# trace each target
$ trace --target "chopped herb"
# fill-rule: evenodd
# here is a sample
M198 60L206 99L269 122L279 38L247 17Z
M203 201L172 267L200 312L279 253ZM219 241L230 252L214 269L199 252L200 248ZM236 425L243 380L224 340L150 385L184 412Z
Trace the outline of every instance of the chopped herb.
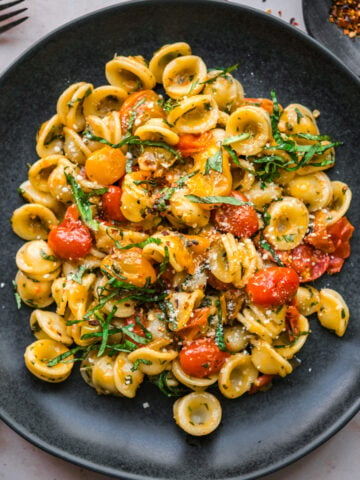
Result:
M208 196L202 197L194 195L185 195L185 199L186 198L192 202L196 203L213 204L227 204L241 206L246 205L250 206L254 206L254 204L250 202L248 202L242 201L234 197L220 196Z
M88 88L85 92L83 96L71 101L67 103L67 106L70 108L74 106L77 103L82 101L90 95L91 95L92 91L92 89L93 88L89 87Z
M138 370L139 365L142 364L147 365L151 365L152 363L152 361L145 359L140 358L136 360L131 368L131 371L135 371Z
M74 281L79 284L82 284L82 278L84 274L87 270L87 266L83 264L84 265L80 265L79 269L75 272L71 272L67 277L67 279Z
M16 304L18 309L21 309L21 304L22 302L20 294L18 292L16 282L17 281L13 280L12 283L14 291L15 301L16 299Z
M223 169L222 158L222 153L221 149L220 149L213 155L206 160L205 169L204 173L209 175L210 170L213 170L222 173Z
M113 148L120 148L125 145L137 145L158 147L163 148L171 152L176 158L182 162L183 160L179 152L167 144L168 143L146 140L141 140L138 136L134 136L130 135L126 136L118 143L114 144L103 138L94 135L88 131L84 131L83 136L88 139L111 146Z
M225 138L223 142L222 141L222 145L227 146L225 145L230 145L230 144L245 140L251 137L251 134L249 133L245 133L245 132L238 135Z
M158 375L149 377L149 380L157 386L163 394L170 398L171 397L182 396L190 390L183 385L178 383L174 377L173 377L172 373L167 371L163 371ZM177 384L176 386L169 383L172 381Z
M216 74L212 77L200 83L203 84L209 84L213 83L220 77L224 77L226 78L228 74L232 72L237 69L238 69L239 65L239 63L238 63L229 67L223 68L218 68L212 69L209 71L220 70L220 72Z
M82 219L87 226L93 230L97 231L99 227L99 223L93 219L91 204L89 200L89 195L84 192L76 181L74 177L70 174L65 171L64 173L68 183L70 184L75 201L76 205L78 209Z
M40 255L43 259L48 261L55 262L57 261L57 258L53 255L49 255L41 249L40 251Z
M152 237L150 237L144 241L139 243L135 243L129 244L125 246L117 246L118 249L127 250L135 247L142 248L147 245L153 243L158 245L162 243L161 239Z
M260 241L260 247L270 252L270 253L274 260L278 265L283 267L285 266L274 250L268 242L263 238Z
M296 106L295 109L294 108L297 118L297 124L299 124L302 117L303 118L304 116Z
M218 298L215 302L215 303L217 310L217 323L215 329L215 342L221 351L227 351L227 349L224 337L224 332L222 320L222 313L221 304L219 299Z

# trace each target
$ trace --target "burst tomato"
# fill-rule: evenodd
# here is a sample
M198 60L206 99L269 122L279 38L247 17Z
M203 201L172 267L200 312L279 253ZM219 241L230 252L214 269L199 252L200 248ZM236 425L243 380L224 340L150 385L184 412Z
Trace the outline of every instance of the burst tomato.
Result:
M256 305L263 306L276 306L284 304L290 301L294 296L299 286L299 278L296 272L293 268L281 267L271 267L257 271L250 279L247 285L246 290L250 298Z
M121 201L122 191L120 187L116 186L110 186L105 194L102 195L102 206L105 218L108 220L120 221L119 222L126 220L122 213L120 209L121 205Z
M334 251L330 253L332 253L335 257L339 257L343 259L350 257L350 239L354 231L354 227L348 220L346 217L342 217L335 223L327 228L330 237L334 245Z
M326 272L330 262L328 254L321 251L322 250L317 249L310 245L305 244L301 244L290 251L278 251L277 253L283 263L289 267L291 267L296 271L299 276L300 282L307 282L312 281L322 276Z
M176 332L182 339L191 340L201 335L204 335L208 325L208 320L210 309L209 307L199 308L194 310L192 316L186 325L182 328Z
M122 105L119 112L122 131L124 135L134 124L138 126L143 123L152 118L165 118L165 112L159 102L160 98L153 90L141 90L128 96Z
M180 152L183 157L187 157L200 152L207 148L209 144L213 139L213 135L209 132L205 132L199 135L191 134L186 134L180 135L178 144L176 145L176 149Z
M186 344L180 352L179 357L180 364L184 372L189 375L200 378L203 378L213 374L219 372L229 354L219 349L214 339L206 337L201 337Z
M88 227L79 220L79 213L75 204L68 208L63 221L61 224L51 229L48 239L49 246L58 257L66 260L77 259L85 257L92 247L92 239Z
M269 99L263 98L244 98L242 102L246 105L251 105L258 106L262 108L268 112L270 114L274 113L273 112L273 101Z
M253 236L259 228L258 217L255 208L250 205L234 205L224 204L214 211L213 218L214 223L217 229L223 232L231 233L238 237L244 238L248 238ZM246 202L248 201L245 195L244 195L233 190L231 196L241 201Z

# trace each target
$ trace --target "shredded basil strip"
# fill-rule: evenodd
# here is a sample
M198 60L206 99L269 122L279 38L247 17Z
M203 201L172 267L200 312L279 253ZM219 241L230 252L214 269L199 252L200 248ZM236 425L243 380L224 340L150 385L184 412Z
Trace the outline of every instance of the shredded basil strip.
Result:
M40 256L44 259L48 261L55 262L57 261L57 259L54 255L50 255L46 254L47 253L42 250L40 250Z
M141 140L140 137L131 135L125 136L118 144L114 144L101 137L96 136L92 134L92 133L88 131L84 131L83 134L84 137L90 140L105 144L113 148L120 148L125 145L136 145L151 146L156 147L163 148L167 150L173 154L178 160L183 161L182 157L179 152L167 144L163 142L152 141L148 140Z
M93 219L91 204L89 200L89 195L84 192L76 181L74 177L70 174L64 171L64 173L68 183L70 184L75 201L77 207L79 211L81 217L85 224L90 228L97 231L99 227L99 223Z
M223 142L222 141L222 145L227 146L225 145L230 145L230 144L245 140L251 137L251 134L249 133L245 133L245 132L238 135L225 138Z
M224 149L227 151L231 158L233 162L237 165L242 167L243 168L240 163L235 151L232 149L230 145L225 145L223 144Z
M254 206L254 204L250 202L248 202L242 201L234 197L220 196L208 196L202 197L194 195L185 195L185 199L186 198L192 202L196 203L213 204L226 204L240 206L248 205L249 206Z
M97 355L98 357L102 355L105 351L108 338L109 334L109 329L110 323L116 313L117 307L118 306L114 305L111 311L107 316L105 321L102 327L103 327L103 334L101 344Z
M190 390L182 384L175 386L169 385L168 378L171 373L166 371L162 371L159 375L149 377L149 380L156 385L165 396L169 397L173 397L182 396Z
M82 266L81 264L79 268L76 272L72 272L68 274L67 279L74 281L79 284L82 284L82 278L84 274L87 270L88 269L86 265L84 263Z
M215 342L221 351L227 351L227 349L224 337L224 330L222 320L222 311L221 304L219 299L215 300L215 304L217 308L217 314L218 320L215 329Z
M223 169L222 158L222 153L221 149L220 149L213 155L207 159L204 172L205 174L209 174L210 170L213 170L222 173Z
M140 358L136 360L131 368L132 373L133 372L137 370L138 370L139 365L142 364L147 365L151 365L152 363L152 361L145 359Z
M263 238L260 241L260 247L268 251L272 256L276 263L280 266L285 267L285 265L278 256L274 250L268 242Z
M134 243L124 246L118 246L116 247L120 250L127 250L135 247L142 248L147 245L153 243L158 244L158 245L162 243L161 239L152 237L149 237L149 238L142 242L138 243Z
M209 71L213 71L222 70L213 77L212 77L200 83L203 84L209 84L213 83L220 77L226 77L227 74L233 72L231 71L237 70L240 64L238 63L235 64L229 67L223 68L219 68L209 69Z

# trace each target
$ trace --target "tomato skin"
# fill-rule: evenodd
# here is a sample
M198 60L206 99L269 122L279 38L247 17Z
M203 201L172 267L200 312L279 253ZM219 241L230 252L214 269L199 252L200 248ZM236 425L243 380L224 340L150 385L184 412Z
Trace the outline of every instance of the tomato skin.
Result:
M224 204L214 211L213 218L214 223L217 229L226 233L231 233L238 237L245 238L250 238L256 233L259 228L259 223L257 214L255 208L250 205L232 205ZM231 196L241 201L247 202L248 200L245 195L232 190Z
M299 278L296 272L293 268L283 267L271 267L257 271L250 279L246 287L246 290L250 298L256 305L263 306L277 306L282 305L290 301L294 296L299 286Z
M322 251L343 259L348 258L351 250L350 245L350 240L354 231L354 227L353 226L346 217L342 217L332 225L326 226L324 219L326 215L319 212L315 216L315 223L313 232L306 236L304 240L307 243Z
M113 186L108 187L108 191L102 195L102 206L105 217L108 220L112 220L116 221L121 222L126 220L122 213L120 209L122 192L121 188L117 186L111 185Z
M312 281L322 276L328 269L330 260L328 254L307 244L301 244L291 250L286 252L282 251L278 251L277 253L283 263L289 267L291 267L299 274L300 283Z
M350 255L350 239L355 229L353 225L349 221L346 217L342 217L335 223L327 228L330 237L334 245L334 251L330 253L332 253L335 257L339 257L346 260Z
M269 99L265 98L244 98L243 100L243 104L248 105L253 105L258 106L262 108L268 112L270 114L274 113L273 112L273 101Z
M55 254L58 257L66 260L77 259L85 257L92 247L92 240L90 232L88 228L79 218L79 213L75 204L68 208L62 223L51 230L48 237L48 244Z
M137 126L139 126L138 122L143 123L151 118L165 118L165 112L159 103L159 97L153 90L140 90L142 91L135 92L128 96L122 105L119 112L122 131L124 135L128 131L131 118L133 112L136 113Z
M178 336L185 340L191 340L202 335L206 332L208 325L208 319L210 312L210 307L203 307L194 310L192 316L185 326L176 332Z
M205 132L199 135L193 134L184 134L179 136L179 141L176 148L181 154L184 158L200 152L207 148L209 144L213 139L213 135L209 132Z
M179 357L180 364L184 372L189 375L199 378L203 378L213 374L219 372L229 354L219 349L214 339L207 337L201 337L190 342L185 345L180 352Z

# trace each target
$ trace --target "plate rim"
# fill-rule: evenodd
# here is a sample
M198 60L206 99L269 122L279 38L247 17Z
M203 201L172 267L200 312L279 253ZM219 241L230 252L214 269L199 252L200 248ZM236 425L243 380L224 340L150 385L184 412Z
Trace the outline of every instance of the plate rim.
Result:
M313 37L283 20L251 6L244 5L225 0L128 0L120 3L100 8L80 16L65 23L43 36L20 54L4 71L0 77L0 88L7 79L23 62L28 60L54 39L69 29L86 22L92 18L107 11L115 11L153 4L157 5L175 3L183 5L206 4L216 4L223 7L228 7L248 12L269 22L284 28L293 35L299 37L302 41L311 45L316 49L320 50L325 55L349 76L350 76L360 89L360 78L329 49ZM6 412L1 404L0 409L0 419L20 436L42 450L65 461L102 474L114 476L115 478L137 480L161 480L160 477L155 477L126 472L90 461L44 441L36 434L31 432L20 424ZM315 437L312 441L293 453L287 455L285 459L280 460L270 466L258 469L248 474L242 474L232 477L233 480L252 480L275 472L295 462L320 446L345 426L360 410L360 399L355 397L350 407L328 427Z

